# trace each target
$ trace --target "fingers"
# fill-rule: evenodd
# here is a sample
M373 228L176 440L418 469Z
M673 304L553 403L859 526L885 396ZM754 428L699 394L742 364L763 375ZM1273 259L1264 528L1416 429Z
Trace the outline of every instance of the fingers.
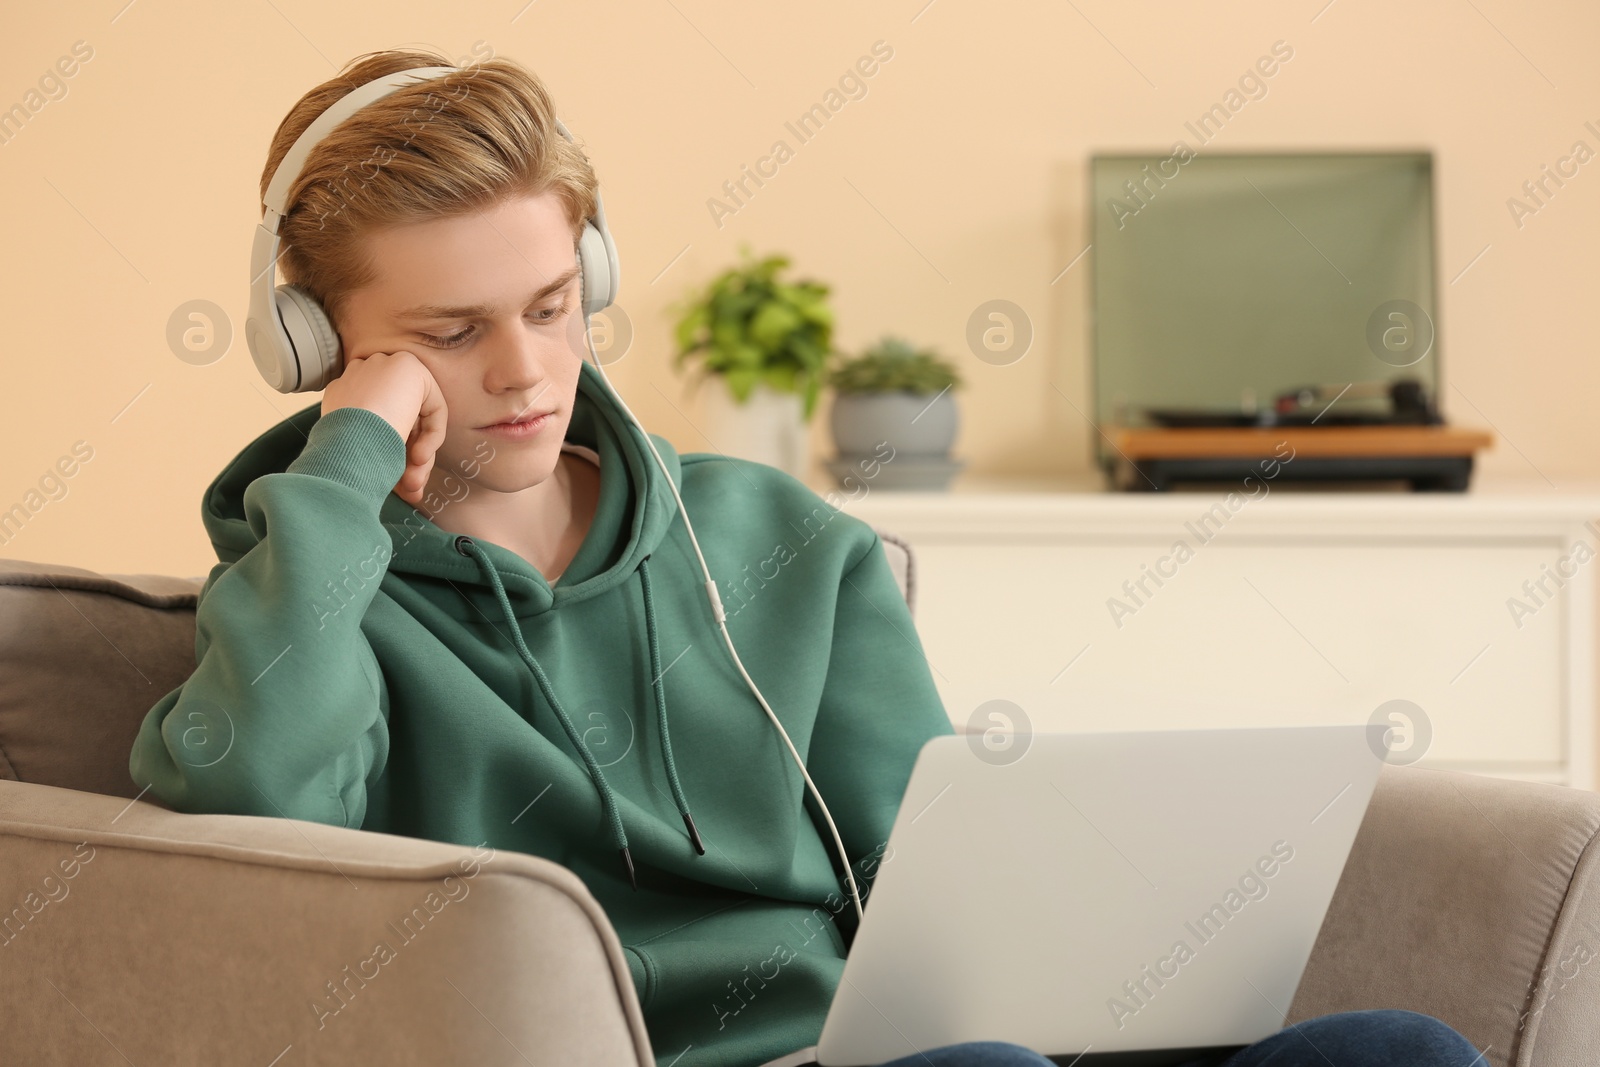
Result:
M446 438L447 418L447 408L442 392L431 374L419 363L425 391L420 403L416 431L419 459L426 457L429 465Z
M350 362L324 393L323 415L344 406L360 406L376 412L401 435L405 443L405 468L392 492L416 507L427 497L426 486L447 435L447 409L443 392L425 364L411 351L400 349L390 352L372 352Z
M434 466L437 454L446 437L447 409L442 392L426 366L409 353L405 353L421 392L417 405L417 417L407 441L407 467L395 492L414 506L420 504L425 495L428 478Z
M400 481L395 488L395 493L412 505L419 507L427 495L427 481L434 464L433 456L430 456L421 463L409 463Z
M426 480L431 464L419 464L412 459L411 447L408 441L406 466L394 489L395 494L414 506L420 503L425 493Z

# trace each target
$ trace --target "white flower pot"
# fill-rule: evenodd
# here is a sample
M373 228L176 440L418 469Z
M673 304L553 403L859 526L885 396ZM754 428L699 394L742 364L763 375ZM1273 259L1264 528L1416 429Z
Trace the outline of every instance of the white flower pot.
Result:
M809 474L809 435L803 417L803 398L799 393L780 392L763 383L754 387L746 404L738 403L722 380L710 380L705 384L707 425L706 434L716 451L776 467L804 482Z

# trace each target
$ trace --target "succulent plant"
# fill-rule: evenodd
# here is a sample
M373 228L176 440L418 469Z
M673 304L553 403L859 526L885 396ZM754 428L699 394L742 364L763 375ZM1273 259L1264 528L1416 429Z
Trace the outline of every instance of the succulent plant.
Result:
M886 336L857 356L834 367L828 382L840 394L903 391L920 394L938 393L946 388L961 385L961 380L955 369L930 349L920 350L907 340L893 336Z

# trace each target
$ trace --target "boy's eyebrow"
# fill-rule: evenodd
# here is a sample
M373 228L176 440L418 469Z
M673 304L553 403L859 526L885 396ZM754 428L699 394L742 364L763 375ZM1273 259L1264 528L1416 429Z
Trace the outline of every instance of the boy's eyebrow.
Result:
M489 316L496 309L488 304L480 304L464 306L447 306L432 304L421 305L394 313L397 319L450 319ZM574 265L551 281L534 292L529 299L529 304L563 288L571 282L578 273L578 267Z

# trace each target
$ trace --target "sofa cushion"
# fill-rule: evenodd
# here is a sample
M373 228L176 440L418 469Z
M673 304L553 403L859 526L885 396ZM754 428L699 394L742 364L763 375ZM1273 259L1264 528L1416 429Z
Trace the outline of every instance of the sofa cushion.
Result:
M138 791L128 772L129 751L146 712L165 694L178 687L195 669L195 603L204 579L145 575L107 575L64 565L0 559L0 778L132 798Z
M1513 781L1442 769L1384 766L1287 1017L1292 1022L1336 1011L1400 1007L1436 1016L1487 1051L1480 1061L1486 1067L1562 1067L1600 1064L1600 798L1594 792L1547 784Z

